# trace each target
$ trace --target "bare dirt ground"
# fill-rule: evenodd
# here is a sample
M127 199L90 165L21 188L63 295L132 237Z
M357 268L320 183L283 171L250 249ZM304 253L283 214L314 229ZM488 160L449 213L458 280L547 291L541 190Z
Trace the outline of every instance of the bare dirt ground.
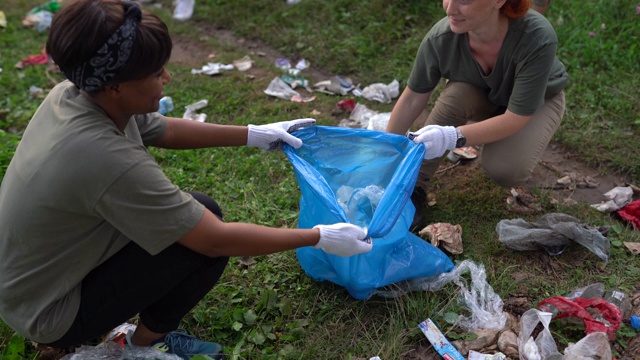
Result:
M581 162L577 156L568 152L559 145L551 144L545 152L541 161L534 171L530 180L516 191L526 198L534 188L545 189L559 202L567 204L577 203L594 204L607 200L604 194L615 187L628 185L628 180L619 176L603 174ZM212 28L209 24L192 22L201 32L201 37L214 37L251 57L265 57L271 64L278 58L288 57L257 41L238 38L229 31L222 29ZM218 54L223 50L205 46L180 36L174 36L174 49L170 61L198 68L211 61L210 54ZM504 300L504 310L516 318L533 306L526 294L513 294ZM403 355L402 359L442 359L425 340L419 344L412 350ZM629 342L627 350L618 349L623 356L618 359L640 359L640 339L640 334ZM335 75L313 67L305 70L305 77L310 78L310 83L326 80ZM461 163L454 172L463 176L466 171L478 171L479 159ZM272 76L269 70L254 66L247 71L247 75L258 78ZM634 297L637 302L634 306L634 312L640 312L640 294L636 293ZM497 337L487 349L493 349L491 353L496 352ZM325 114L332 109L318 109ZM565 179L565 184L559 184L558 179ZM508 198L509 190L505 188L505 198ZM522 212L528 212L525 205Z

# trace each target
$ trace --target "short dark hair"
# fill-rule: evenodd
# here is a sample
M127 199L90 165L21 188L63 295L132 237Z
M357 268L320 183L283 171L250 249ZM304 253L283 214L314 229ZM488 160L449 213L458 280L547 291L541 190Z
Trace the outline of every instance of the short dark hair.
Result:
M122 0L72 0L56 13L51 24L46 45L46 51L63 72L70 72L93 57L97 51L124 22L125 9ZM154 74L164 66L170 58L172 43L167 26L159 17L152 13L142 10L142 17L137 26L135 38L130 56L117 75L110 83L118 83L131 80L138 80Z

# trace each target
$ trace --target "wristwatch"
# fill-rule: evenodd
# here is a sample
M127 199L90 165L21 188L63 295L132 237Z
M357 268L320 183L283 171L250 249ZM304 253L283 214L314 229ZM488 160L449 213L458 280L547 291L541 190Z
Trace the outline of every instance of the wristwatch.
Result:
M466 139L459 128L456 128L457 139L456 142L456 148L460 148L465 146L467 140Z

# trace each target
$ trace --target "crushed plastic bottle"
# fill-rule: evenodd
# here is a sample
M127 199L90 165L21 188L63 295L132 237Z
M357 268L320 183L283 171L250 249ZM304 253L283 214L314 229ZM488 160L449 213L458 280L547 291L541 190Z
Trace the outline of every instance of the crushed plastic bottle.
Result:
M174 104L172 98L168 96L164 96L166 97L161 98L159 102L159 107L158 112L163 115L167 115L166 114L174 109Z

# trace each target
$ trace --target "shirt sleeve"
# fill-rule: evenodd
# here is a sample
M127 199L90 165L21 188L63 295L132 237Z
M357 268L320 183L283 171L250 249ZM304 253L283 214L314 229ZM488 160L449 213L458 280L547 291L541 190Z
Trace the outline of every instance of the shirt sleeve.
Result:
M421 43L418 50L411 73L410 74L407 85L411 90L417 93L426 93L433 90L437 86L443 75L441 69L440 59L437 44L445 31L448 23L446 17L431 28Z
M162 137L166 128L167 123L166 118L162 115L156 112L152 113L135 115L134 119L139 130L142 141L145 146L153 145L156 141Z
M204 206L197 201L189 194L182 191L165 176L158 164L150 160L143 160L130 168L111 183L97 202L95 208L96 212L119 231L150 253L156 254L175 242L189 231L195 227L204 214Z

